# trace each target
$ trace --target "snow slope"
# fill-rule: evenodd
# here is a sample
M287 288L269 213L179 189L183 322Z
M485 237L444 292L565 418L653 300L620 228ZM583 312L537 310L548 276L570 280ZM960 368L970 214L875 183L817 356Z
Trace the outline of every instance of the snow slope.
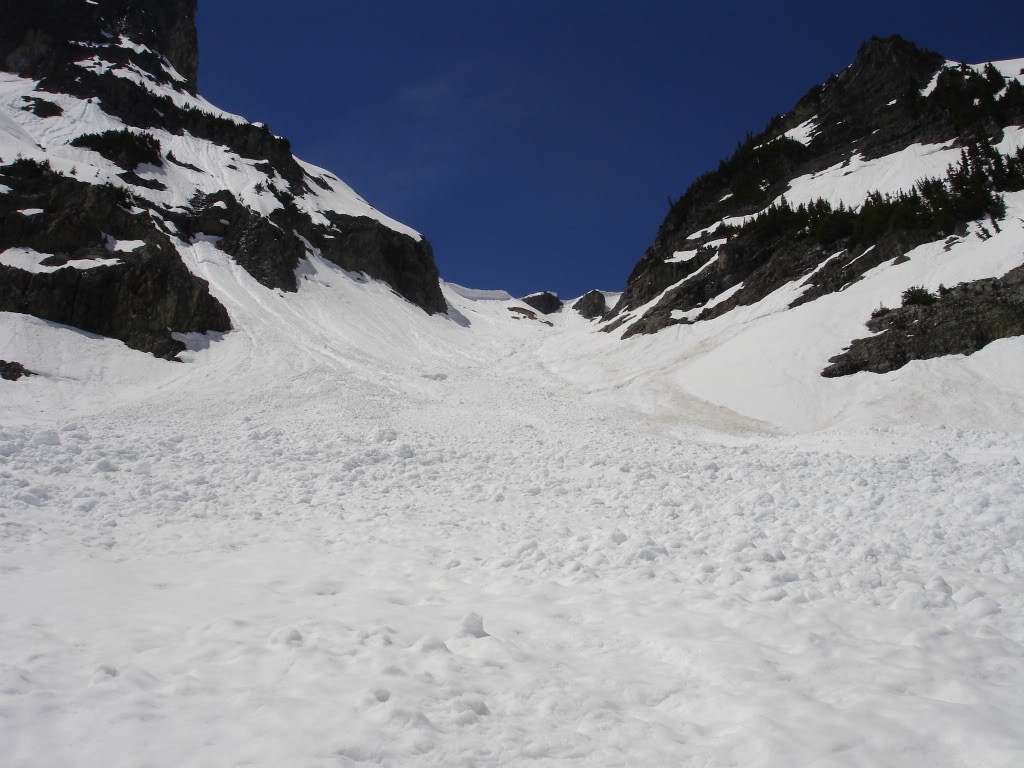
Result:
M1024 545L1024 494L1020 421L1004 420L997 430L890 421L927 388L1019 378L1019 339L965 360L934 361L931 379L913 365L897 375L850 377L830 402L856 394L842 428L787 435L754 406L730 408L735 370L719 369L716 393L698 390L700 358L675 360L683 330L625 342L558 315L553 326L511 318L509 298L446 286L453 318L425 315L380 285L310 257L297 295L266 291L216 248L199 241L185 255L238 322L225 337L192 337L185 365L157 360L120 344L20 315L0 314L4 352L43 375L0 385L0 741L6 765L387 765L1016 766L1024 756ZM706 347L707 356L757 347L757 323L735 321ZM900 269L923 269L929 257L916 255ZM944 401L965 403L967 394L947 390Z
M865 374L828 380L819 376L831 356L841 353L851 339L870 335L863 323L878 306L899 306L902 291L915 284L931 289L1001 275L1024 262L1024 193L1006 194L1009 212L1000 232L984 240L978 223L962 239L927 244L911 251L905 264L886 262L842 290L788 310L812 278L813 273L789 283L756 304L735 309L713 320L671 327L653 336L632 337L620 345L606 346L603 338L584 338L577 343L576 357L593 358L593 364L581 364L557 345L539 352L552 370L613 401L622 398L645 403L649 411L671 411L682 393L788 430L811 431L827 428L927 423L1017 431L1024 429L1024 404L1020 382L1024 373L1024 339L1014 338L997 342L969 357L955 356L916 362L885 376ZM711 299L704 307L718 303L722 296Z

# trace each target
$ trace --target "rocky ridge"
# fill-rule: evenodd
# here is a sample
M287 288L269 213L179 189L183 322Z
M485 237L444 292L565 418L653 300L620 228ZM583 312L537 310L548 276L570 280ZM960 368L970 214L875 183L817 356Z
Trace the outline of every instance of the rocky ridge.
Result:
M957 354L970 355L998 339L1024 335L1024 264L1001 277L976 281L941 290L938 296L927 294L921 303L909 302L897 309L880 308L867 323L867 329L875 335L853 341L849 349L830 359L831 365L822 372L825 377L843 376L862 371L884 373L898 369L910 361Z

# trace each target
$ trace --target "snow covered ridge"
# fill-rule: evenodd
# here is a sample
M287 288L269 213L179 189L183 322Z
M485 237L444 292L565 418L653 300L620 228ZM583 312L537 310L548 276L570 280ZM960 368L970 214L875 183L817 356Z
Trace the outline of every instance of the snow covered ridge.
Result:
M96 4L57 2L67 13L53 14L42 3L19 8L0 34L0 50L19 70L0 74L0 204L3 215L23 212L0 236L0 251L24 249L45 255L33 284L13 278L25 290L7 290L0 298L0 310L23 312L117 338L142 350L173 358L185 348L172 334L226 330L221 311L191 316L193 280L173 280L162 302L153 284L151 297L158 305L177 306L164 330L117 305L118 283L148 251L139 248L99 262L107 238L141 242L184 267L194 241L211 240L264 288L295 293L308 258L322 258L351 274L384 281L403 297L430 313L446 312L430 245L418 233L380 213L331 173L294 158L287 141L272 134L267 127L218 110L195 93L195 1L105 0ZM92 287L91 311L82 313L52 297L85 279ZM219 305L232 315L217 286L206 286L204 305ZM12 255L0 261L10 274L30 264ZM49 269L48 264L78 266L77 275ZM44 32L51 48L41 52L33 42ZM86 191L97 186L113 190L94 196ZM109 317L100 316L103 305L110 306Z
M637 264L605 330L624 336L656 332L674 324L703 322L747 306L774 304L773 295L791 285L803 286L780 311L842 291L883 263L900 264L927 243L953 241L964 246L992 237L1010 252L1016 247L1017 203L1009 198L1022 187L1019 171L1024 143L1024 90L1021 59L963 68L897 37L868 41L852 66L813 89L788 113L774 118L762 134L753 136L714 172L702 176L674 206L644 258ZM965 263L947 272L954 280L998 277L1021 261L999 261L1002 272L976 275L972 247L946 248L943 252L959 254ZM973 173L989 203L967 204L962 182ZM871 308L866 308L860 322L866 322Z

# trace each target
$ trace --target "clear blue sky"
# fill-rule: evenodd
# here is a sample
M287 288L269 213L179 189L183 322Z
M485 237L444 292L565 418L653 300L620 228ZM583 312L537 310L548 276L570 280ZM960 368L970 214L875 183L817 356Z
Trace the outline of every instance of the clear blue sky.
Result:
M715 167L749 131L760 131L773 114L786 111L810 87L851 62L861 42L871 36L897 33L950 58L969 62L1024 57L1020 2L885 2L695 3L648 0L516 0L509 2L434 0L311 0L231 2L200 0L200 88L209 100L289 138L297 155L339 175L376 207L424 233L431 240L443 278L475 288L505 288L516 295L551 289L568 299L593 287L617 291L652 239L672 197L678 197L698 174Z

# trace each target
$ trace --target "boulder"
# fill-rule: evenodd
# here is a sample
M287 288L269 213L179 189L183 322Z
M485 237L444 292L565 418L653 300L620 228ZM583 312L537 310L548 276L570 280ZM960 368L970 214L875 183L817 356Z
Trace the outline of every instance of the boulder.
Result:
M596 290L591 290L575 302L572 306L580 315L588 319L597 319L604 315L607 310L606 300L604 294Z
M17 362L13 361L0 360L0 378L11 381L16 381L20 378L35 375L21 364Z
M559 311L563 308L563 303L554 292L540 292L518 299L544 314L551 314Z
M867 324L867 328L876 335L854 341L846 351L830 359L831 364L822 372L822 376L832 378L864 371L883 373L899 369L911 361L955 354L970 355L997 339L1024 335L1024 264L999 277L961 284L951 289L942 291L934 303L926 305L912 304L898 308L877 310Z

